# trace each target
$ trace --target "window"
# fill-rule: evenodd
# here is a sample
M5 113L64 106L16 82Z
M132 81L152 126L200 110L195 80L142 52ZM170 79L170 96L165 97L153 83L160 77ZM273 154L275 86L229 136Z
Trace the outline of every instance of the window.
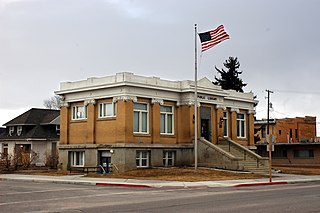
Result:
M168 167L169 166L174 166L175 156L175 152L173 151L164 151L163 154L163 165Z
M145 167L149 167L149 159L150 155L148 151L137 151L136 154L136 166L141 168Z
M314 157L314 153L313 150L309 149L311 150L294 150L294 158L312 158Z
M20 136L22 132L22 126L17 126L17 135Z
M224 137L228 137L228 113L227 112L223 112L223 118L224 132Z
M73 120L86 119L87 117L87 106L74 106L72 109L72 118Z
M297 140L298 138L298 129L295 129L295 134Z
M277 158L287 158L287 150L277 149L275 149L272 153L272 157Z
M14 132L14 126L9 126L9 136L12 136Z
M280 136L282 132L280 131L282 130L279 130L279 134Z
M100 103L99 106L99 118L111 117L115 117L116 115L116 103L114 102L110 102L112 103Z
M173 107L171 106L160 106L160 133L165 134L173 134L173 127L174 123L173 112Z
M267 128L268 127L262 126L261 129L261 134L262 138L266 138L266 134L267 130L266 132Z
M246 137L245 132L246 131L245 126L246 125L245 122L245 114L241 113L237 114L237 137L244 138Z
M84 151L73 151L71 152L70 153L70 165L74 167L83 167L84 165Z
M56 131L57 135L60 135L60 125L56 125Z
M148 124L149 120L148 115L148 104L139 103L135 103L134 106L134 132L137 133L148 133Z
M2 153L3 153L2 157L5 158L8 156L8 144L7 143L3 143L2 146Z

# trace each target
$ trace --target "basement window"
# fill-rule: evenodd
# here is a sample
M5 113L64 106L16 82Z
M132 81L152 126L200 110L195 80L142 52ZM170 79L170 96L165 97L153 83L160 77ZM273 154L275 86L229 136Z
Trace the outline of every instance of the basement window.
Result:
M314 151L311 149L307 150L294 150L294 158L314 158Z

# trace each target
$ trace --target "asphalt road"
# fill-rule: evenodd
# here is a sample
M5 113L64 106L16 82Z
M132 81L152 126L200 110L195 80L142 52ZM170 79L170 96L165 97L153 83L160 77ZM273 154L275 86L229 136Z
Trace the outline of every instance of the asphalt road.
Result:
M162 189L107 187L65 184L44 183L9 181L0 181L0 212L64 212L66 213L77 212L163 212L167 213L172 212L243 212L249 213L258 212L288 212L292 213L299 212L320 212L320 183L276 185L250 187L230 188L185 189Z

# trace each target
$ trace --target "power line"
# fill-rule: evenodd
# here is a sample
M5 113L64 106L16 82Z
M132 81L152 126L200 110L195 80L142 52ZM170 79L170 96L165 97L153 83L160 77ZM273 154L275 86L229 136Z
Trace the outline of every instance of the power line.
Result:
M273 89L273 91L280 93L292 93L305 94L309 94L320 95L320 92L312 91L305 91L289 90L281 90Z

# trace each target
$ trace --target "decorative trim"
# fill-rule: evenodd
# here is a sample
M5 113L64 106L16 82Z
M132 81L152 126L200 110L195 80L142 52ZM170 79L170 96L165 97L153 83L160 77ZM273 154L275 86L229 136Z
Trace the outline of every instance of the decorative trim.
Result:
M221 109L226 110L228 108L226 106L217 104L216 107L216 109Z
M60 102L59 106L62 107L69 107L70 106L69 102L65 101L60 101Z
M86 99L84 102L85 107L86 106L90 104L95 105L96 103L95 99Z
M247 114L255 114L255 110L248 110Z
M152 98L151 102L152 104L159 103L161 105L165 104L164 103L163 99Z
M229 111L233 112L240 113L240 112L239 108L231 108L231 110Z
M190 106L194 106L194 101L192 100L193 101L189 100L191 101L177 101L177 104L175 105L180 106L184 106L185 105ZM199 108L201 105L201 104L198 100L197 104Z
M135 96L116 96L118 97L113 97L113 102L116 102L121 100L124 101L130 101L137 102L137 97Z

